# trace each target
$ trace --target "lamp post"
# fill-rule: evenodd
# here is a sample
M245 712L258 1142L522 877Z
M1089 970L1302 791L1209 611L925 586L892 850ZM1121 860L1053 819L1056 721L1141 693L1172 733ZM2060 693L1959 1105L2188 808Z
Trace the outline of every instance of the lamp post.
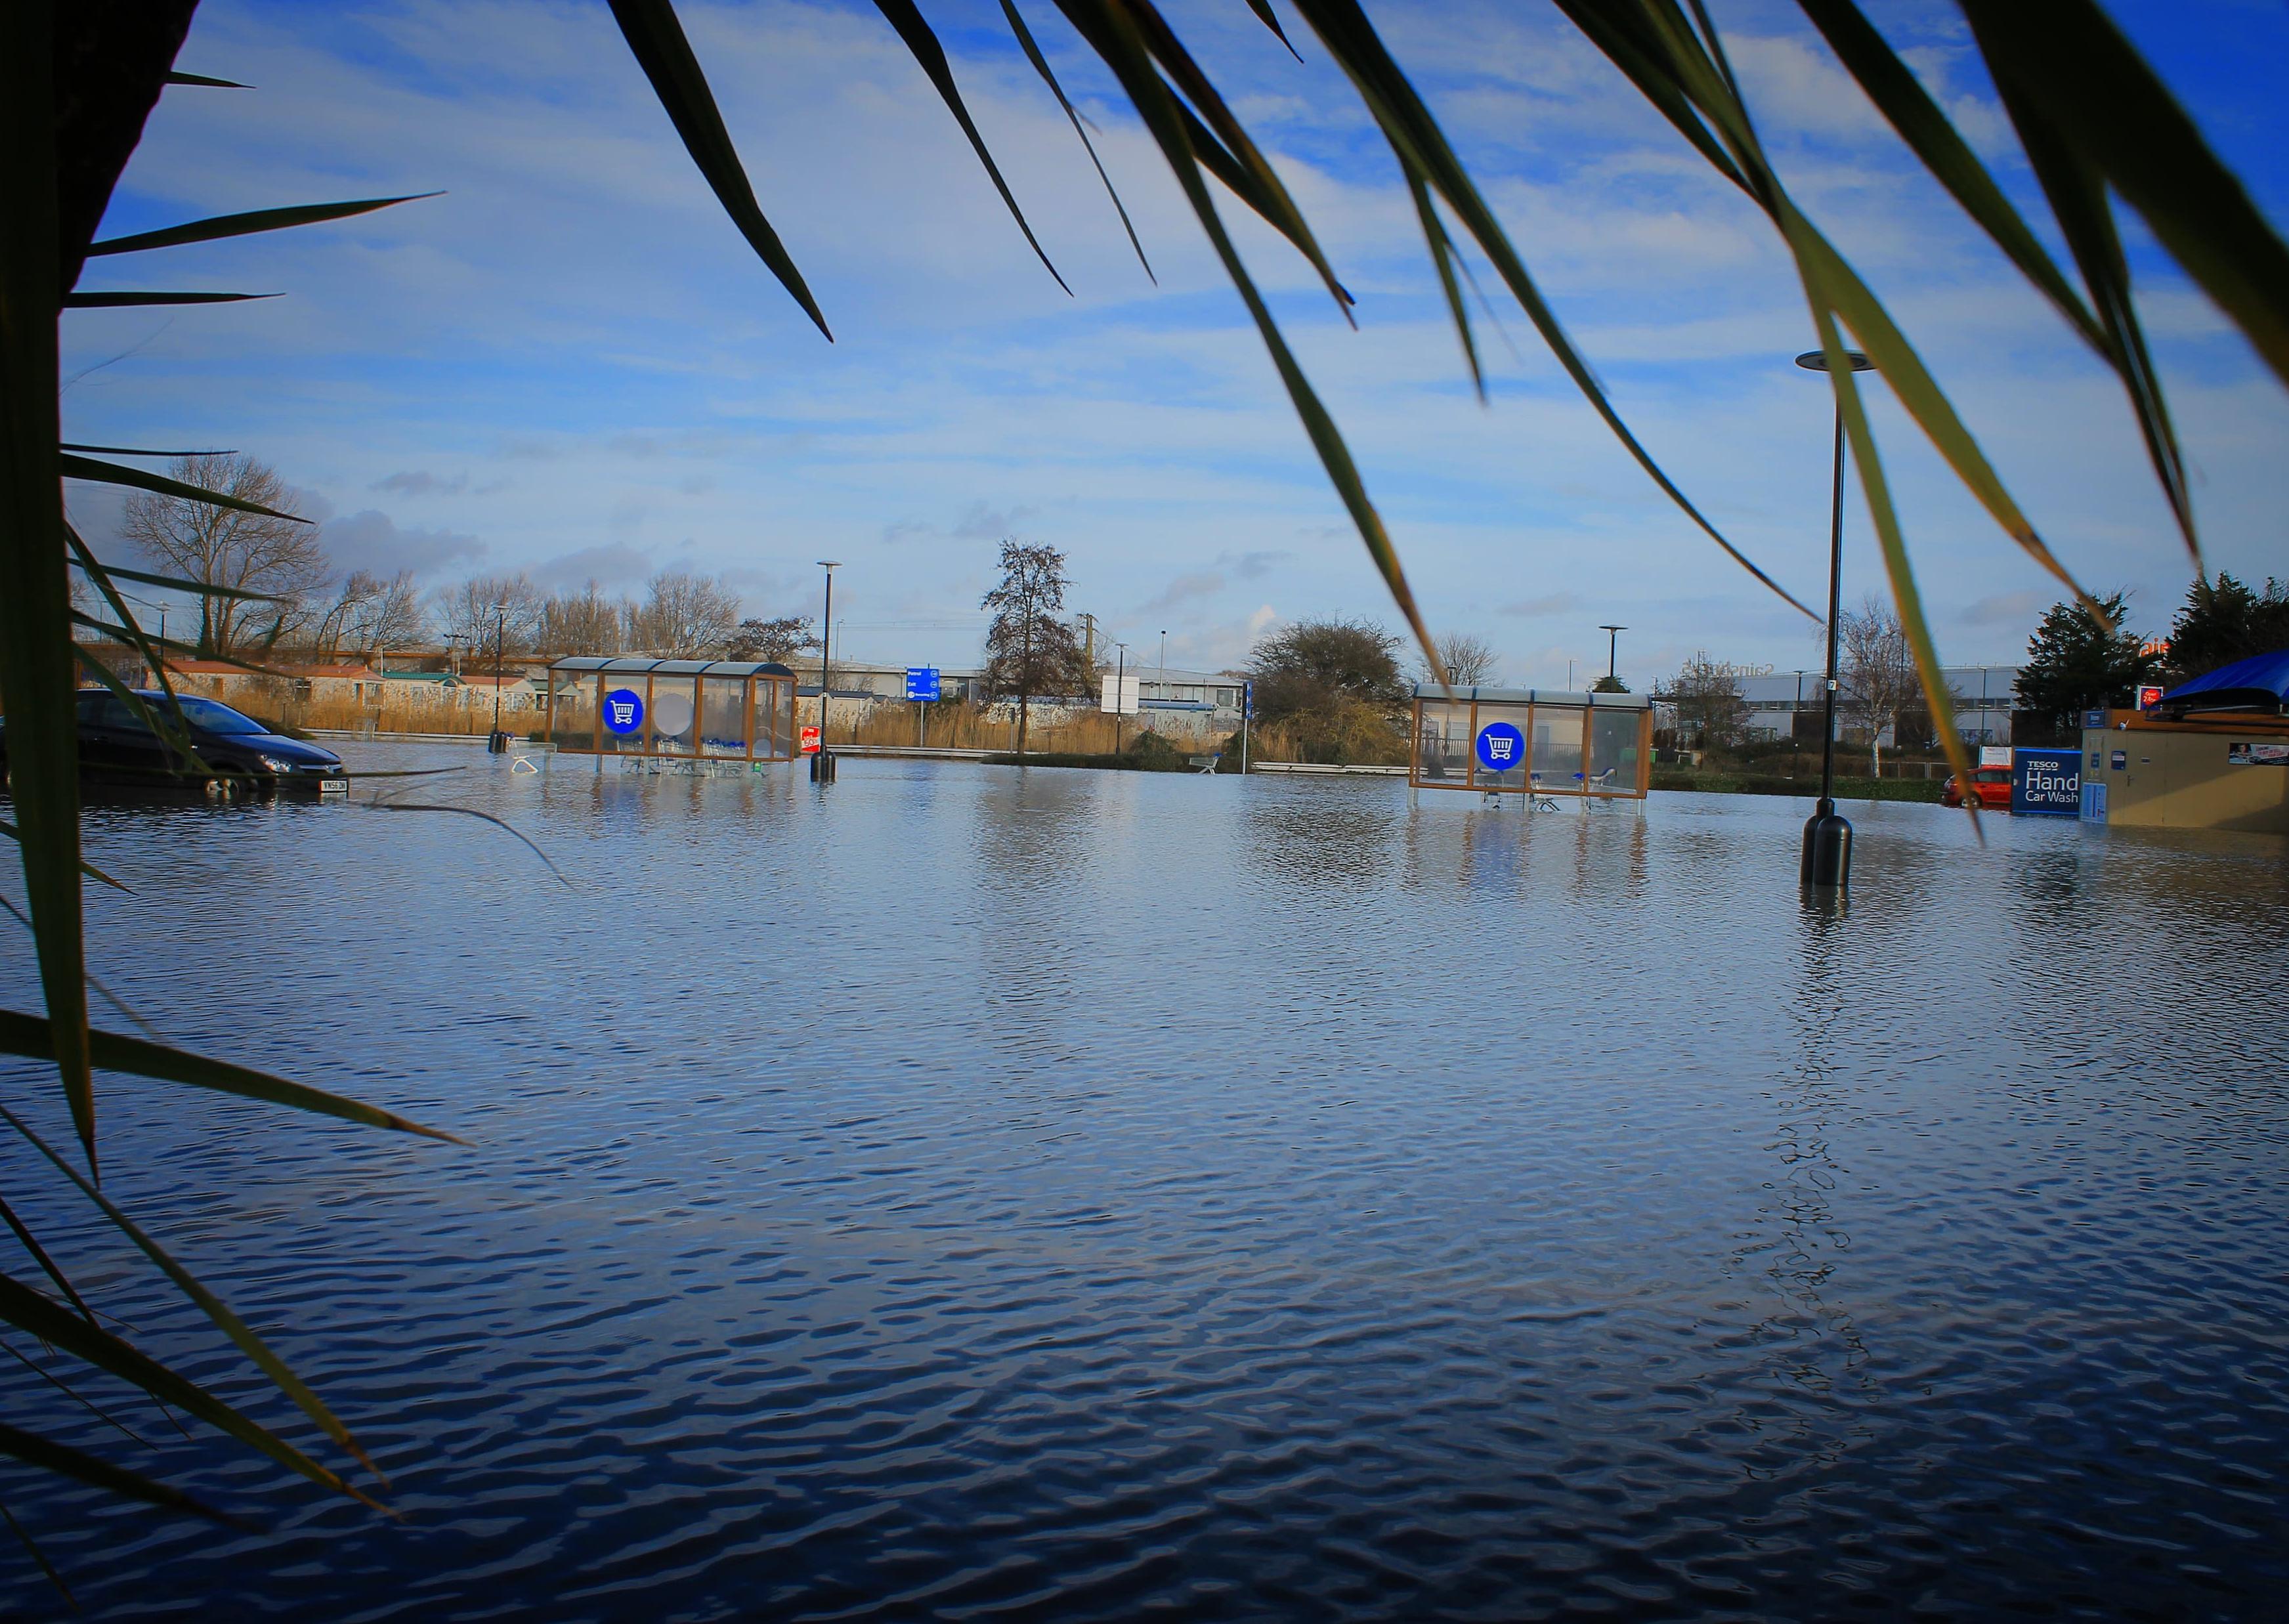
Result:
M1814 816L1805 824L1800 856L1800 884L1838 890L1848 887L1852 832L1850 823L1837 813L1832 793L1836 699L1838 689L1838 624L1839 609L1842 467L1844 436L1839 402L1834 411L1831 489L1831 536L1826 640L1822 790ZM1830 370L1824 351L1815 350L1796 356L1798 367L1824 373ZM1843 354L1851 371L1875 370L1867 355L1849 349Z
M1796 695L1791 715L1790 728L1791 743L1791 776L1793 776L1799 754L1798 722L1802 705L1802 679L1806 673L1803 669L1796 669L1794 673L1796 679Z
M821 625L821 649L819 753L825 752L829 683L829 665L833 631L832 596L833 572L839 566L841 561L816 561L825 570L825 600Z
M1168 697L1166 678L1166 629L1160 631L1160 657L1159 691L1160 697L1165 703Z
M505 648L505 625L506 606L503 601L496 602L496 655L494 678L494 702L492 728L488 738L488 751L496 754L504 752L506 745L501 728L501 689Z
M1618 681L1616 673L1618 632L1628 628L1624 625L1602 625L1598 628L1609 632L1609 661L1608 681L1618 688ZM1615 691L1611 688L1607 691Z
M1125 697L1125 663L1126 643L1116 641L1117 655L1116 681L1113 709L1116 720L1116 756L1121 752L1122 746L1123 721Z

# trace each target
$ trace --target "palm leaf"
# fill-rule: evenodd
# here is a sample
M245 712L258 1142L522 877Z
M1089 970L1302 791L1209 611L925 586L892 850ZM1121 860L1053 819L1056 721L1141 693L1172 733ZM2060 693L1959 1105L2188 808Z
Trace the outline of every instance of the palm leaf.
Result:
M200 291L76 291L66 294L61 303L66 309L108 308L202 305L251 301L283 297L276 293L258 294Z
M383 1476L360 1445L329 1408L243 1319L211 1292L131 1218L66 1162L32 1129L4 1105L0 1105L0 1115L57 1168L180 1290L326 1435L379 1478Z
M179 70L171 70L165 76L164 83L170 85L196 86L218 88L252 88L238 82L184 72Z
M280 595L158 575L90 559L76 561L84 573L93 578L100 577L122 578L156 587L176 590L195 595L218 597L252 601L283 602L288 601Z
M1799 0L1800 5L1924 165L2121 378L2164 491L2197 569L2201 566L2198 537L2182 457L2131 296L2129 271L2105 196L2104 176L2086 157L2059 144L2048 125L2007 82L1998 88L2099 314L2093 313L1952 125L1851 0Z
M68 579L62 553L53 543L60 520L56 317L61 293L52 7L37 4L0 7L0 218L8 223L0 254L0 696L4 696L19 848L57 1073L91 1170L96 1169L94 1099L87 1049L76 741Z
M65 452L77 452L101 455L124 455L170 458L208 456L227 456L236 454L232 450L157 450L85 444L65 442L59 448Z
M1072 291L1042 249L977 128L961 96L942 46L913 0L876 0L877 8L899 36L956 120L1030 246L1062 290L1071 296Z
M442 193L430 193L259 210L215 217L93 243L85 251L92 258L213 241L357 216L406 202L437 196Z
M1717 529L1658 465L1623 422L1583 357L1572 344L1512 245L1411 84L1385 50L1355 0L1299 0L1297 7L1350 76L1405 169L1412 166L1437 191L1487 257L1576 386L1644 471L1685 514L1754 577L1809 617L1818 617Z
M92 1063L103 1069L179 1084L461 1145L467 1142L383 1109L263 1072L163 1045L100 1031L90 1033ZM18 1012L0 1009L0 1052L40 1059L52 1058L52 1033L46 1021Z
M674 10L668 0L611 0L611 10L626 40L690 154L730 219L762 260L831 343L833 336L821 310L778 235L762 211L714 98Z
M1340 434L1291 353L1223 224L1196 163L1176 95L1155 71L1142 38L1123 12L1109 5L1097 14L1112 52L1105 59L1147 123L1247 306L1313 446L1401 612L1435 665L1435 644L1417 607L1395 551ZM1065 0L1070 9L1084 0Z
M1158 283L1133 225L1087 132L1087 129L1063 89L1012 0L1001 0L1002 12L1026 57L1064 111L1094 166L1149 281Z
M122 891L132 893L132 889L92 864L83 860L80 867L83 872L102 883ZM20 842L22 838L21 832L14 824L0 819L0 836ZM30 923L28 918L26 921L28 928Z
M57 1288L90 1325L97 1323L94 1313L43 1245L4 1199L0 1198L0 1218Z
M0 1422L0 1452L108 1492L164 1509L194 1515L251 1532L255 1525L213 1508L171 1486L88 1453Z
M7 1274L0 1272L0 1318L204 1421L315 1482L373 1506L376 1502L331 1470L231 1405L112 1334L84 1322Z
M1437 211L1436 203L1419 171L1402 162L1402 168L1450 313L1477 394L1482 403L1488 398L1482 368L1456 272L1460 257Z
M2239 328L2277 377L2289 384L2289 251L2237 179L2204 140L2193 121L2108 16L2091 0L1960 0L1976 44L1998 87L2006 87L2064 148L2081 155L2143 219L2179 264Z
M57 458L63 477L135 488L198 503L303 523L312 522L301 516L279 511L199 486L127 466L65 452Z

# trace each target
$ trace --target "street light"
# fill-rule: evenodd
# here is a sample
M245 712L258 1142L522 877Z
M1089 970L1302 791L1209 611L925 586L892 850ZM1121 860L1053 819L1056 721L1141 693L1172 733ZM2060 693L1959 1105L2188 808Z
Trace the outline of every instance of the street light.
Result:
M829 681L829 661L833 630L832 601L833 574L841 561L815 561L825 571L825 601L821 625L821 645L819 754L825 752Z
M1116 684L1114 691L1114 712L1116 719L1116 756L1121 752L1122 746L1124 706L1125 703L1125 657L1127 643L1116 640L1117 656Z
M496 657L494 678L495 700L492 729L488 741L488 750L493 753L502 753L506 745L500 728L502 670L505 647L505 624L506 606L503 601L497 602Z
M1599 629L1607 630L1609 634L1609 661L1608 681L1615 686L1607 691L1616 691L1618 688L1616 670L1618 632L1628 628L1624 625L1601 625Z
M1836 812L1832 792L1836 698L1838 690L1838 624L1839 609L1842 467L1844 436L1839 401L1834 410L1831 490L1831 540L1827 623L1822 791L1814 816L1805 824L1800 856L1800 883L1838 889L1848 886L1852 839L1851 824ZM1824 351L1814 350L1796 356L1798 367L1823 373L1830 370ZM1842 352L1850 370L1856 372L1876 370L1865 354L1848 350Z

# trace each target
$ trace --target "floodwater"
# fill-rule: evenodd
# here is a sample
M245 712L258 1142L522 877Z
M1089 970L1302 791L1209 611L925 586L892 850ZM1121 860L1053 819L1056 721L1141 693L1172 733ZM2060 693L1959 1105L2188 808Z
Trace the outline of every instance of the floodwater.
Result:
M65 1415L21 1368L0 1381L6 1413L164 1475L264 1525L243 1534L0 1470L0 1493L99 1619L1523 1619L1554 1615L2277 1617L2288 1576L2289 849L2261 837L2171 835L1991 816L1982 850L1959 813L1863 804L1849 912L1806 909L1793 883L1803 802L1683 795L1536 817L1378 780L1152 776L845 760L840 782L623 778L564 761L537 776L461 748L366 744L354 765L463 767L400 792L497 812L565 872L476 818L360 806L93 809L92 856L137 891L91 890L95 972L172 1039L391 1106L472 1141L460 1150L119 1078L101 1088L108 1190L270 1337L351 1423L391 1480L379 1517L92 1383L153 1450ZM11 1139L4 1189L138 1339L286 1426L298 1420L121 1244L85 1222ZM61 1610L21 1550L0 1544L5 1593L28 1614ZM61 1134L52 1091L15 1062L5 1091ZM29 1007L20 937L6 1001Z

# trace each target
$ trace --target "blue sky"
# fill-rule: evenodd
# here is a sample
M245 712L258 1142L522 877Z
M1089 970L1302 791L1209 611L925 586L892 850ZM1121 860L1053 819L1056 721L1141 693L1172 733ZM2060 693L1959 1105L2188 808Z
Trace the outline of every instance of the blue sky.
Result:
M664 566L726 574L757 614L818 611L819 558L837 558L838 651L893 664L974 660L996 542L1011 534L1066 550L1077 609L1170 664L1226 665L1279 621L1335 613L1397 620L1231 289L1140 126L1047 4L1026 15L1086 114L1160 278L1146 281L1081 148L989 3L928 6L987 139L1074 298L1035 262L943 107L872 6L769 3L682 7L763 203L822 301L838 341L824 342L720 215L599 4L208 4L179 62L256 89L169 92L112 205L111 233L238 209L405 191L445 195L342 224L97 262L82 285L283 291L287 297L230 307L73 313L64 331L67 437L105 443L230 445L262 456L299 489L344 565L418 569L427 585L521 568L546 585L631 589ZM1355 100L1292 16L1301 67L1236 3L1169 9L1292 187L1360 305L1352 332L1291 251L1252 223L1237 230L1304 364L1352 443L1433 625L1488 637L1512 682L1557 684L1621 622L1623 673L1641 687L1692 653L1791 668L1815 659L1810 625L1731 564L1652 489L1510 310L1482 340L1494 399L1474 400L1401 184ZM1786 260L1769 230L1549 8L1449 4L1374 10L1632 427L1721 529L1808 601L1823 588L1829 397L1789 360L1813 338ZM2094 587L2130 586L2142 623L2164 625L2190 573L2115 386L1911 165L1791 6L1745 0L1715 9L1789 183L1907 325L2039 528ZM2289 402L2207 305L2132 227L2142 299L2189 455L2211 561L2246 576L2284 572ZM2289 219L2289 115L2277 92L2289 9L2258 0L2115 6L2277 223ZM2012 659L2055 590L1966 498L1901 415L1885 406L1878 426L1945 657ZM2023 202L2033 189L1950 11L1897 3L1870 11ZM1846 599L1879 584L1863 513L1848 515ZM115 509L101 491L75 488L74 508L101 536Z

